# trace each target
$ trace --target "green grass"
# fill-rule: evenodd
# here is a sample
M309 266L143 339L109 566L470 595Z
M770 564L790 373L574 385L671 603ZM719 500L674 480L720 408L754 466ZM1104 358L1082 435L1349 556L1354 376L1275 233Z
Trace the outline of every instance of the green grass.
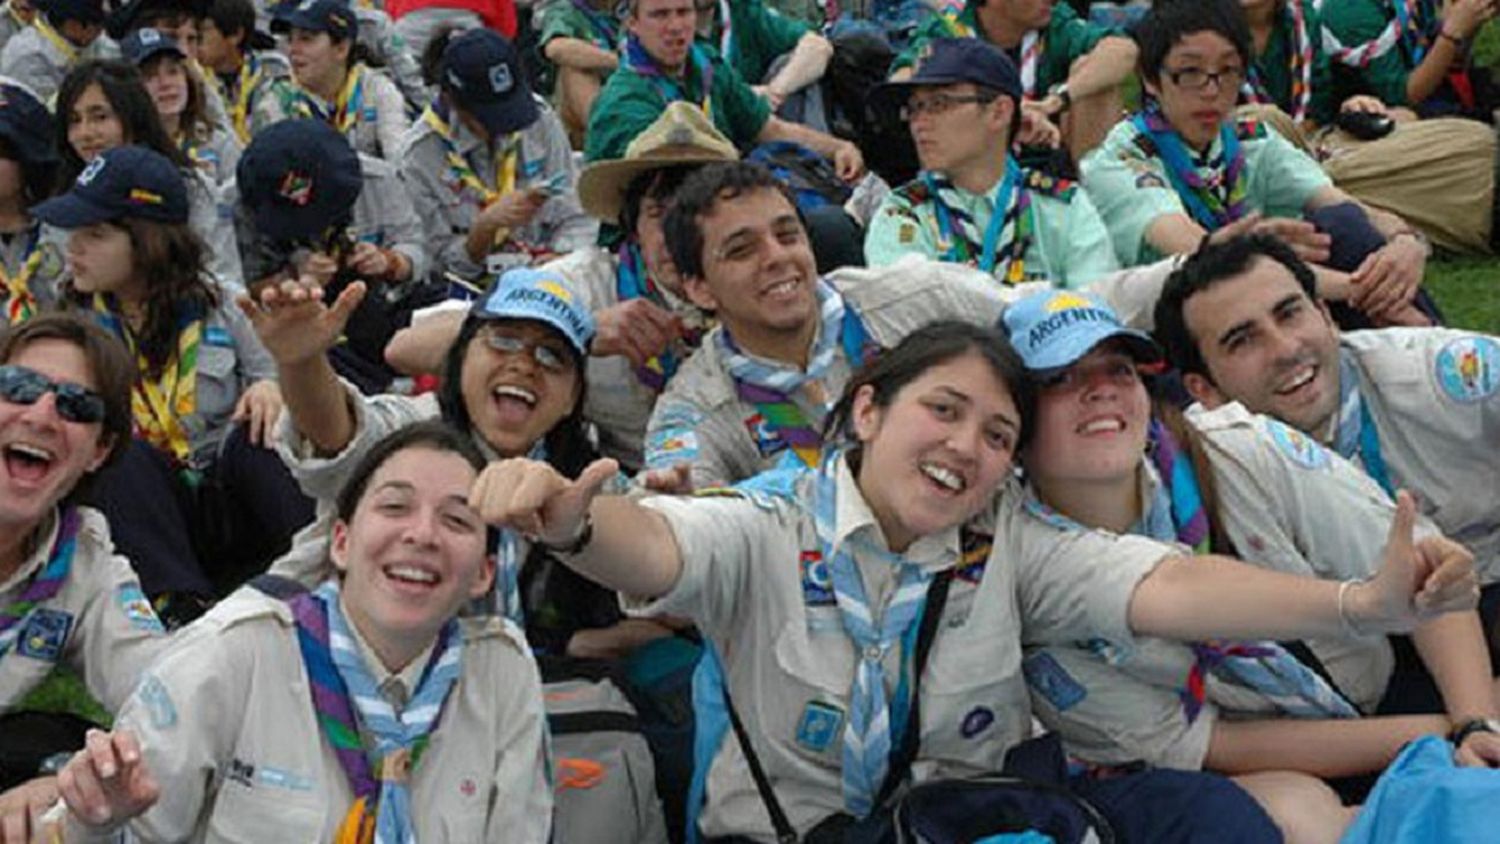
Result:
M59 667L52 672L45 681L35 688L23 700L16 709L70 713L103 725L111 724L110 714L88 692L81 678L67 668Z
M1426 284L1442 310L1447 322L1451 326L1500 335L1500 258L1493 257L1435 258L1428 266Z

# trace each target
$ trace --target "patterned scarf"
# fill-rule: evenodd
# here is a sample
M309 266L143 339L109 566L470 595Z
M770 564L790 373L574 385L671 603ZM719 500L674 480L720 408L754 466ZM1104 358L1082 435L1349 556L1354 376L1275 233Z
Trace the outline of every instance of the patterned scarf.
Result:
M528 547L517 533L508 529L491 529L489 533L489 552L495 557L496 569L495 584L497 612L523 628L525 623L524 604L520 593L519 582ZM536 442L528 453L526 458L545 463L548 458L545 441ZM499 459L498 455L491 454L488 446L480 446L491 460Z
M658 65L635 36L626 34L622 59L622 66L650 79L665 104L681 100L688 100L686 85L688 81L686 77L679 82L666 74ZM706 52L696 43L690 47L689 63L696 73L702 96L698 105L703 114L712 121L712 93L714 70Z
M822 439L814 423L809 421L792 396L806 384L823 378L832 364L841 341L851 368L857 368L867 355L867 337L862 322L853 308L847 308L841 296L828 283L820 281L817 287L821 325L805 371L783 366L773 366L756 360L739 350L726 328L718 334L718 346L726 370L735 383L737 395L743 401L754 406L762 420L775 437L790 448L804 465L810 468L818 465ZM829 409L825 406L819 418Z
M990 222L981 237L976 222L956 200L949 200L958 189L946 176L925 171L921 176L933 201L938 225L938 248L946 261L974 266L1012 286L1025 280L1025 254L1030 246L1035 226L1030 193L1024 185L1024 176L1018 164L1007 155L1005 173L993 195Z
M516 187L520 144L518 133L513 133L502 139L499 145L500 153L495 158L493 179L487 183L476 172L465 157L458 151L452 127L445 118L446 109L435 100L422 114L420 119L431 127L443 146L445 160L449 168L450 176L459 183L473 190L480 199L481 207L487 207L507 193L514 191Z
M843 734L842 789L845 808L858 819L869 815L887 772L892 744L892 708L888 700L883 660L892 648L903 642L921 616L931 575L896 553L879 553L896 571L896 585L878 619L870 603L859 568L847 544L834 548L838 468L844 458L843 449L830 449L819 467L812 502L814 524L822 556L826 562L841 620L858 659L850 691L849 713ZM903 680L907 669L908 655L903 652Z
M363 93L365 70L363 64L356 64L348 72L342 86L331 107L325 107L314 95L299 87L294 89L294 98L291 109L295 117L316 119L328 123L346 136L358 125L363 107Z
M259 58L253 53L246 53L232 85L215 73L205 73L204 77L215 85L227 107L231 125L242 146L248 144L251 137L250 117L252 109L252 95L265 75Z
M358 647L340 605L338 583L330 580L314 592L297 596L289 602L296 622L299 648L307 671L313 705L320 728L335 751L356 799L334 838L338 844L415 844L408 784L461 669L463 642L456 620L449 620L438 636L437 645L407 706L398 714L380 694L374 678ZM374 747L366 751L364 737L371 739Z
M1130 118L1137 130L1151 139L1165 166L1174 189L1195 221L1210 232L1241 218L1250 210L1246 201L1248 179L1245 166L1246 160L1233 121L1227 121L1219 130L1220 155L1205 166L1211 173L1206 178L1195 164L1194 156L1154 104Z
M1299 124L1307 119L1311 102L1312 76L1314 61L1312 41L1307 30L1305 11L1303 5L1304 0L1287 0L1284 11L1290 25L1290 40L1289 44L1292 110L1291 116Z
M1390 479L1380 443L1378 430L1360 392L1358 368L1351 353L1345 349L1340 349L1340 407L1334 441L1334 449L1346 459L1358 462L1369 476L1394 500L1396 491Z
M189 308L179 308L176 351L156 378L152 379L150 364L138 348L134 334L120 317L113 295L95 293L92 306L99 322L122 339L136 358L138 372L132 391L132 411L136 434L183 465L191 465L191 441L182 421L196 410L196 386L198 354L204 330L205 316Z
M671 306L647 271L638 245L632 237L622 242L617 251L617 295L620 302L643 298L669 311ZM659 394L676 372L680 362L675 343L670 345L660 354L652 357L634 371L638 381L653 392ZM686 348L696 348L701 338L697 332L691 331L681 342Z
M1387 25L1375 39L1352 47L1344 46L1326 25L1321 30L1323 49L1333 60L1350 67L1361 69L1388 53L1398 44L1404 44L1411 57L1412 66L1418 65L1431 45L1431 39L1425 23L1437 19L1429 0L1390 0L1393 15Z
M32 24L43 38L59 50L64 57L66 63L71 66L78 59L78 48L58 32L49 21L47 13L39 11L35 16Z
M1020 47L1021 54L1019 68L1023 94L1026 99L1037 99L1037 79L1040 60L1045 53L1045 33L1041 30L1031 30L1024 34Z
M43 250L37 248L40 234L40 226L34 226L27 239L20 269L14 276L10 275L2 263L0 263L0 282L8 296L6 308L7 321L12 326L17 325L27 320L37 312L38 305L35 295L30 288L30 281L41 263L44 256Z
M15 601L0 607L0 658L7 654L25 627L22 623L37 606L57 595L63 586L70 571L76 547L76 540L82 520L77 510L72 507L63 507L58 510L58 524L56 537L46 563L33 574Z

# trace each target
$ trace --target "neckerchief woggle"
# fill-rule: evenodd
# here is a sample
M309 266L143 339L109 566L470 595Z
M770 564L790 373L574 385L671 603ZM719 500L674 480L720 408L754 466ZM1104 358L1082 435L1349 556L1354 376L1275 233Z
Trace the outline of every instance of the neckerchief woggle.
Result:
M20 268L16 275L11 275L0 262L0 281L7 294L7 320L10 325L18 325L27 320L37 312L38 304L35 295L30 287L30 282L45 255L38 247L40 227L35 224L28 234Z
M822 437L791 396L806 383L823 377L834 361L836 349L842 346L851 369L857 369L865 361L871 345L867 332L858 314L830 285L820 280L817 287L820 310L820 329L805 372L786 367L773 367L752 358L739 349L726 329L719 332L718 344L726 370L734 382L737 396L754 407L769 431L793 452L805 467L817 467L822 447Z
M1005 172L992 197L991 216L982 241L975 237L977 228L969 214L956 205L950 205L942 196L943 190L957 190L948 177L926 171L921 176L932 198L938 227L938 247L947 261L972 265L1010 285L1025 281L1025 254L1033 237L1034 223L1030 193L1024 185L1024 174L1014 159L1007 155ZM975 255L975 244L979 244L979 255ZM996 273L997 264L1004 269Z
M298 644L308 676L313 706L319 726L335 752L356 799L334 835L334 844L416 844L409 787L410 775L420 761L460 672L464 641L454 618L445 624L417 686L400 714L380 695L376 682L356 643L340 605L338 582L329 580L312 593L301 594L289 601L296 624ZM364 736L374 745L367 750Z
M346 136L359 122L363 99L364 65L356 64L348 72L339 92L330 107L326 107L311 93L300 87L295 88L296 97L293 108L296 116L320 120L330 125Z
M58 595L68 576L76 550L77 538L82 520L77 510L69 505L57 509L57 532L46 562L31 577L16 600L0 608L0 658L7 654L25 627L21 622L30 616L37 606Z
M900 555L866 545L896 569L896 583L877 622L858 566L846 544L834 547L837 505L837 471L845 457L843 449L830 448L818 467L812 501L813 521L822 556L830 576L843 627L852 644L857 661L849 698L849 709L842 738L842 792L845 808L858 819L870 814L887 773L894 736L911 727L904 722L910 709L908 676L911 669L911 634L917 629L932 575ZM902 645L900 680L894 704L888 699L883 661L888 651Z
M1356 717L1359 713L1322 678L1275 641L1254 642L1209 640L1190 643L1195 659L1178 693L1185 719L1191 725L1201 713L1207 696L1207 677L1212 674L1263 695L1282 712L1295 717ZM1187 545L1200 554L1209 552L1209 525L1191 459L1163 424L1153 418L1148 429L1149 460L1159 479L1140 521L1127 532L1163 541ZM1044 503L1030 489L1024 503L1029 511L1045 521L1067 530L1088 530Z
M1137 130L1153 141L1175 191L1194 220L1207 231L1212 232L1246 215L1249 210L1246 200L1248 178L1245 155L1232 120L1226 121L1219 131L1220 156L1206 166L1215 170L1217 177L1212 183L1205 179L1194 164L1194 158L1180 137L1153 104L1129 118Z
M137 435L175 460L180 466L191 467L191 441L182 421L196 410L197 361L204 330L205 317L187 308L177 308L177 348L155 380L150 375L150 365L138 347L134 334L120 317L112 294L95 293L92 304L97 320L124 341L136 359L137 374L132 391L132 414Z
M638 245L633 238L627 238L617 250L617 295L620 302L645 299L669 311L670 306L647 271ZM655 393L660 393L676 372L680 362L671 343L661 353L648 359L643 366L635 367L635 375L640 383ZM695 336L683 338L689 347L696 347L699 339Z
M1359 390L1358 369L1351 352L1340 348L1340 403L1334 447L1342 457L1359 463L1367 474L1394 500L1396 491L1390 479L1388 469L1383 456L1377 427Z
M654 60L634 35L627 34L624 40L622 59L623 66L649 79L666 104L680 100L688 100L686 68L681 82L670 77L658 67ZM712 64L703 48L695 43L689 47L688 63L697 74L702 93L698 106L705 116L712 122L712 91L714 72Z

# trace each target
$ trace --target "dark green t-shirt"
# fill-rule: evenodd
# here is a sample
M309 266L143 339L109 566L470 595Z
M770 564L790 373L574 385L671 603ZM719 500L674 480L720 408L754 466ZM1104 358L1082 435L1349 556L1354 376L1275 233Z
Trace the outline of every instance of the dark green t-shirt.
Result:
M690 60L685 80L678 81L656 76L648 76L624 65L610 76L593 105L587 129L585 159L589 161L620 158L631 141L657 119L669 103L681 99L704 104L703 81L698 68ZM770 116L769 103L753 92L743 78L712 49L699 44L694 49L704 55L711 70L712 82L706 100L714 125L741 149L751 148Z
M1032 93L1040 96L1049 88L1066 80L1073 62L1089 52L1105 37L1122 34L1116 30L1090 23L1080 18L1066 2L1060 2L1053 6L1051 19L1045 31L1043 52L1038 62L1036 77ZM958 14L944 13L931 16L914 32L909 46L892 62L891 72L914 65L917 57L929 41L943 37L982 37L977 18L977 6L970 0ZM1020 67L1019 47L1007 51Z
M794 49L798 42L811 28L806 24L785 16L765 6L761 0L729 0L730 34L727 52L723 49L723 28L717 23L719 11L714 11L716 22L709 45L719 50L731 62L742 77L753 85L764 81L771 64L777 57Z
M1341 64L1330 55L1335 101L1340 102L1355 94L1372 95L1393 106L1407 105L1407 84L1409 76L1417 63L1405 43L1398 42L1392 49L1361 68ZM1386 28L1394 14L1386 0L1325 0L1321 10L1323 25L1344 47L1351 48L1377 39ZM1425 31L1434 22L1423 19L1418 23Z
M1296 105L1293 88L1294 74L1291 60L1298 47L1292 15L1289 9L1284 9L1275 26L1264 51L1254 59L1253 70L1262 92L1286 113L1295 116ZM1312 73L1307 117L1319 124L1326 125L1336 117L1337 109L1329 60L1321 45L1320 31L1321 21L1316 11L1309 2L1304 3L1304 30L1307 34L1311 53Z
M550 0L536 10L536 20L533 24L538 33L538 44L543 47L555 37L568 37L588 42L601 49L613 51L617 48L620 31L620 22L609 9L582 8L573 0Z

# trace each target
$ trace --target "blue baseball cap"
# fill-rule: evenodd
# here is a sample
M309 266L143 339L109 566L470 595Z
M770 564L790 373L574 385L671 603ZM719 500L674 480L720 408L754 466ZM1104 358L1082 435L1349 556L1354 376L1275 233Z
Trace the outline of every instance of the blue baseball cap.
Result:
M344 136L325 122L309 118L278 121L255 134L236 166L236 182L241 202L250 210L257 232L274 240L289 241L318 236L331 225L348 217L363 187L363 174L358 155Z
M466 31L452 39L444 49L439 68L440 84L460 108L474 115L493 136L507 134L525 128L537 120L539 112L526 80L518 53L511 42L492 30L480 28Z
M59 161L54 144L55 132L53 118L44 105L26 89L14 84L0 84L0 137L8 143L12 153L23 166L50 166Z
M119 44L122 54L126 60L139 67L155 56L164 54L173 56L180 60L186 59L186 55L173 37L153 28L146 27L131 31Z
M282 3L273 10L270 28L273 33L287 32L293 28L327 33L336 41L350 40L356 31L357 24L351 5L344 0L289 0Z
M993 89L1018 100L1023 96L1022 84L1015 64L1003 50L980 38L937 38L923 47L917 58L913 74L905 80L883 83L871 92L877 108L889 109L903 105L916 87L969 83Z
M166 223L186 223L189 215L189 201L182 174L173 162L156 152L141 146L123 146L104 151L86 166L68 192L39 204L32 209L33 215L45 223L64 229L72 229L130 217Z
M1053 370L1070 366L1106 340L1120 339L1132 356L1141 362L1152 363L1162 361L1162 350L1146 333L1126 327L1113 309L1092 294L1065 290L1050 290L1023 298L1005 309L1002 320L1011 342L1028 370L1037 371Z
M591 313L571 290L563 276L555 271L539 268L514 268L503 273L491 291L474 302L467 319L477 320L523 319L543 322L562 333L581 358L587 356L589 345L595 333L595 324Z

